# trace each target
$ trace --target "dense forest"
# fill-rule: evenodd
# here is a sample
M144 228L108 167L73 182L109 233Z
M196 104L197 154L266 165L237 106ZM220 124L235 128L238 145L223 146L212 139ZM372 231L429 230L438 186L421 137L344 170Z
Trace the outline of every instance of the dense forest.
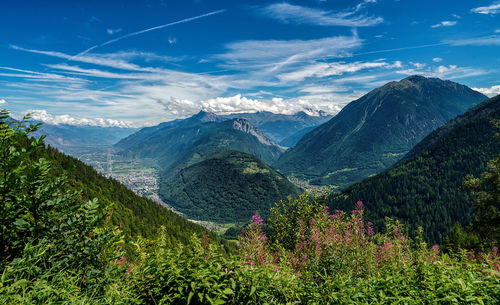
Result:
M500 152L499 144L495 137L497 130L491 122L500 118L500 97L498 96L480 104L432 133L419 143L406 159L392 169L353 185L341 192L331 196L328 205L335 209L345 209L352 205L352 200L362 200L366 205L366 216L379 230L383 227L386 217L396 217L412 229L422 226L427 240L434 243L442 243L453 225L458 222L465 226L471 221L473 211L467 190L462 187L467 174L477 176L485 170L488 161Z
M160 190L162 196L177 209L191 218L215 221L224 223L233 222L246 222L251 216L257 212L266 217L273 204L290 195L297 196L300 190L292 184L282 175L252 155L236 151L228 150L208 157L204 160L186 167L161 182L163 186Z

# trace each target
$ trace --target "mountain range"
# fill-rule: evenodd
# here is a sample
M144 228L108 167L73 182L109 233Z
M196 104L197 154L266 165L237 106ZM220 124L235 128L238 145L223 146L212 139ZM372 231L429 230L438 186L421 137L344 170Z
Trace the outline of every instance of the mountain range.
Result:
M237 118L228 120L214 114L203 111L187 119L164 123L157 126L143 129L118 142L115 146L124 149L119 153L128 157L141 158L150 158L158 160L163 172L169 174L176 170L201 160L210 155L218 152L222 149L232 149L252 154L269 163L276 161L282 152L282 148L246 120Z
M411 76L399 81L391 82L370 92L345 106L338 115L303 136L296 146L286 151L274 166L288 176L294 177L314 185L329 185L340 188L382 171L393 165L407 153L414 146L429 133L470 108L485 100L486 96L467 87L454 82L419 76Z
M105 146L112 145L127 136L137 131L137 128L106 127L90 126L79 126L63 124L56 125L44 123L41 127L35 134L36 136L46 135L45 142L50 145L65 151L65 148L76 146L93 146L98 145Z

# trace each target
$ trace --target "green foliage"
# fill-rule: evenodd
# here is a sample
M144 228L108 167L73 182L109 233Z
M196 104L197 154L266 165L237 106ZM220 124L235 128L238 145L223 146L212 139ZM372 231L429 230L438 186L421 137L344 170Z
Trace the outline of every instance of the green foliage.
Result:
M194 237L194 242L189 246L171 249L160 239L156 241L153 250L143 242L138 243L139 252L144 254L136 261L129 274L135 295L145 304L371 304L497 304L500 300L500 262L496 254L469 258L466 253L458 253L453 257L439 253L437 246L429 250L423 241L412 242L404 236L397 221L389 221L387 234L370 235L369 230L361 233L363 217L362 205L358 204L357 209L351 216L339 211L334 214L340 217L332 221L326 210L318 211L316 224L309 233L304 232L303 246L288 250L278 243L268 243L262 230L262 220L257 215L253 218L246 235L241 241L243 248L239 256L227 256L205 238L201 239ZM334 227L343 238L336 244L331 244L327 238L329 230L328 222L334 223ZM304 198L294 206L301 206L310 212L316 208L305 208ZM307 256L299 264L294 264L295 258ZM316 255L318 242L324 251ZM311 205L320 205L310 198ZM278 247L282 252L273 252ZM298 221L308 222L307 218ZM330 253L327 249L338 251ZM350 229L353 235L347 235Z
M105 209L100 211L96 200L81 204L78 200L77 194L73 192L60 192L66 178L52 175L50 162L43 158L33 161L32 155L43 148L43 138L30 140L25 136L37 129L37 125L25 126L25 121L17 122L7 122L7 113L3 111L0 115L0 140L2 144L0 150L2 157L0 164L0 214L2 226L1 254L2 264L16 259L24 250L27 244L35 245L42 244L50 245L45 254L52 258L56 257L59 265L63 263L68 267L84 264L90 267L97 267L103 259L103 251L112 239L114 234L112 230L103 228L96 231L97 226L104 218Z
M121 239L121 233L103 224L107 209L99 207L97 200L82 202L74 191L62 191L66 177L53 174L50 162L43 158L34 158L37 152L44 149L43 139L28 139L28 135L37 129L37 125L25 126L25 120L18 122L8 120L8 113L3 110L0 114L0 153L2 157L0 164L0 212L2 230L0 266L3 270L0 282L0 299L7 303L13 303L18 299L25 303L33 302L38 303L45 302L45 298L57 298L59 294L48 291L37 291L38 285L53 280L46 275L58 276L74 272L71 278L73 286L83 290L90 289L96 292L100 291L100 279L108 270L107 265L121 253L118 245ZM49 289L45 285L43 290Z
M366 205L366 218L374 223L377 230L383 229L385 217L394 217L400 220L413 232L419 226L424 227L426 241L433 243L443 243L451 228L458 220L464 227L473 219L473 213L468 193L462 186L465 176L469 174L476 176L485 171L489 160L500 153L498 145L495 140L495 130L490 121L500 118L500 97L495 97L481 104L432 133L416 146L417 153L410 153L411 157L389 170L347 188L340 193L334 194L330 197L328 206L337 209L348 209L354 200L362 200Z
M472 231L480 236L482 247L500 246L500 155L497 156L488 162L487 169L479 178L475 178L469 175L464 183L465 187L471 190L475 212L475 217L472 223ZM500 128L500 121L495 121L496 128Z
M293 249L297 243L300 237L301 225L305 227L308 232L310 231L310 220L315 218L322 213L323 210L326 203L327 195L322 193L322 195L306 192L304 192L297 198L290 197L275 204L275 206L271 208L271 214L268 220L270 225L269 231L273 242L280 245L286 249Z
M191 218L221 222L245 222L257 211L264 216L268 215L270 207L276 202L289 195L296 196L300 190L292 184L282 175L252 155L236 151L225 151L211 156L204 160L187 167L166 179L161 181L160 193L165 200L175 208Z

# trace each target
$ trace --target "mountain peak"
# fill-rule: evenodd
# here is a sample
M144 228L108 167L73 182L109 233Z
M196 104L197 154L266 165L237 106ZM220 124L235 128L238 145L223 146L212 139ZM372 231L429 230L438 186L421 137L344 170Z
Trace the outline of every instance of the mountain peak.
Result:
M429 79L421 75L413 75L406 77L406 78L402 80L405 81L405 80L413 83L418 83L423 82Z
M231 126L231 128L237 130L250 134L254 136L263 144L270 146L278 146L277 144L272 141L272 140L259 130L249 121L245 119L240 118L236 118L228 121Z
M200 111L200 112L195 115L190 118L192 118L201 122L219 122L225 119L211 112L207 112L203 110Z

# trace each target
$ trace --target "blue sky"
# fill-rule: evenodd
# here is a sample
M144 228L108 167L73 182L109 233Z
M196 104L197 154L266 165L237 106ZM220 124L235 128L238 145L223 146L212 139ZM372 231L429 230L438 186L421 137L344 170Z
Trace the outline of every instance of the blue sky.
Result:
M2 0L0 6L0 107L9 109L15 116L31 110L38 119L54 123L89 124L108 126L144 126L191 115L203 109L219 113L265 111L292 113L303 110L313 113L319 110L334 114L346 104L384 83L414 74L450 79L477 89L490 96L500 93L500 0L460 1L396 0L324 1L217 1L195 0L176 1L160 0L136 1L18 1Z

